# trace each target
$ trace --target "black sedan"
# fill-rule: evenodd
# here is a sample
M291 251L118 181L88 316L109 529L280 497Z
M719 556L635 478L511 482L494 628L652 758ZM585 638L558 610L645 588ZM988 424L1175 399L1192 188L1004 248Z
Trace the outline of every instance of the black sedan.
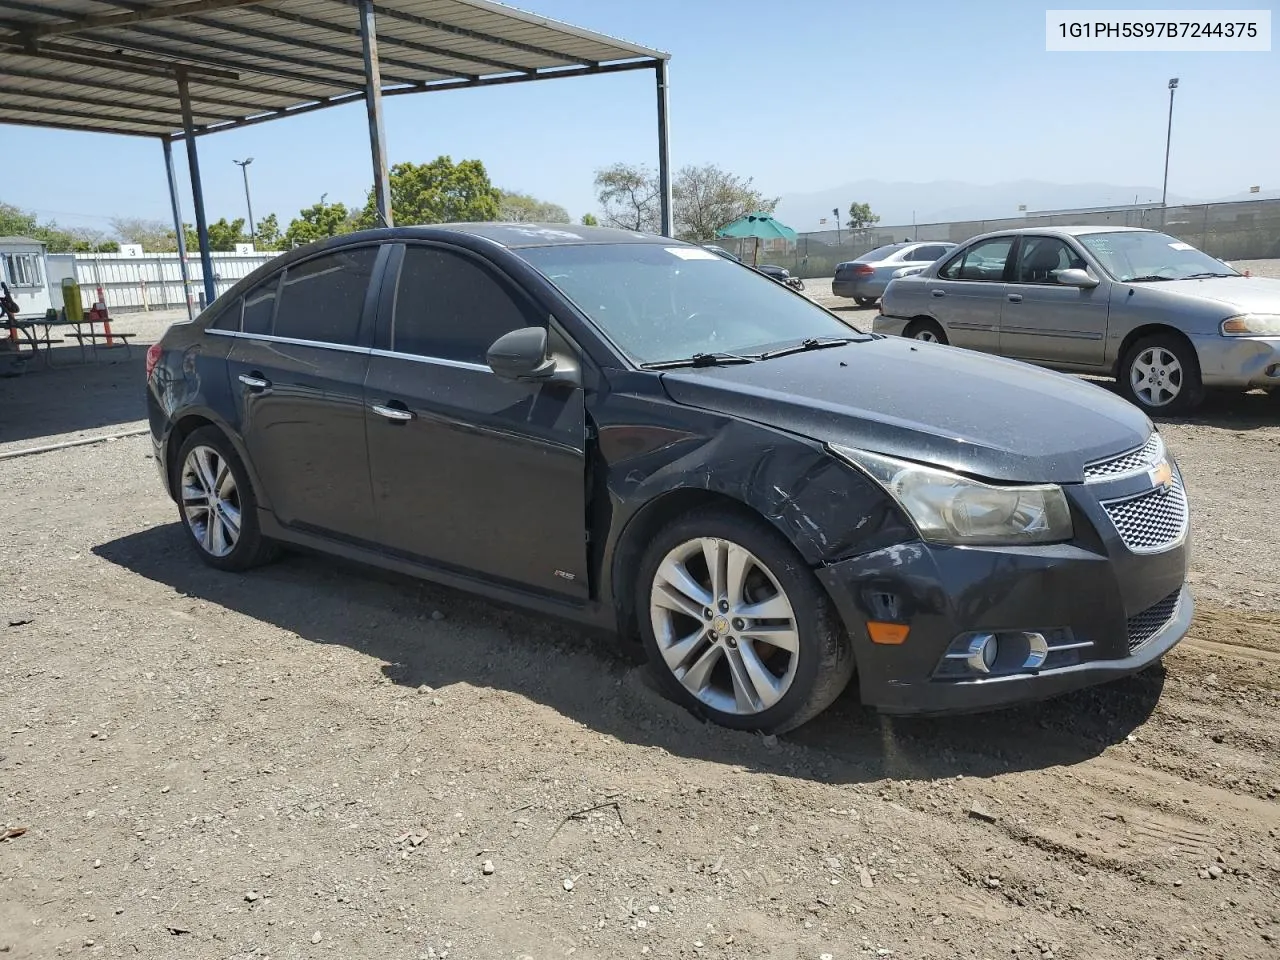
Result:
M827 707L856 673L863 702L893 713L975 710L1045 696L1135 672L1160 657L1186 633L1193 609L1186 589L1188 512L1180 475L1145 414L1096 386L1026 365L941 346L861 333L799 294L696 245L601 227L477 224L360 232L289 252L247 276L191 323L175 324L147 355L147 401L159 472L200 557L217 568L240 571L270 559L282 543L318 549L613 630L640 641L669 695L721 724L773 732L794 728Z

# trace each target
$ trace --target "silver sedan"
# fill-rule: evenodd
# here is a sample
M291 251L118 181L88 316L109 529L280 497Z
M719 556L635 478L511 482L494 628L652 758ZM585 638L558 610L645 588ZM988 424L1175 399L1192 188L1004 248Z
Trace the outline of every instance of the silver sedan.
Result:
M916 274L891 281L883 298L874 331L951 344L1024 360L1067 371L1116 377L1123 395L1149 413L1174 414L1196 407L1206 388L1280 388L1280 280L1249 277L1170 235L1136 228L1078 226L1012 230L975 237L951 255Z
M837 264L832 286L833 296L853 298L859 306L871 306L882 296L889 282L896 277L920 271L955 248L956 244L948 242L904 242L879 247L853 260Z

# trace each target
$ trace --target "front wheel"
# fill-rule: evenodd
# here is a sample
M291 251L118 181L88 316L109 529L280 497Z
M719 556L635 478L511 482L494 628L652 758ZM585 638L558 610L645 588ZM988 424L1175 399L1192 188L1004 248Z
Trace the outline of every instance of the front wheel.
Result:
M777 733L797 728L827 707L843 691L854 671L852 648L828 595L789 543L763 521L732 509L697 510L668 526L653 539L642 560L637 587L642 633L650 668L668 696L697 713L731 728Z
M855 302L859 307L868 308L874 306L879 298L873 297L855 297Z
M1199 404L1203 397L1198 361L1193 348L1181 338L1167 334L1157 334L1142 339L1133 344L1123 358L1118 375L1119 388L1123 396L1149 414L1176 415L1189 411Z

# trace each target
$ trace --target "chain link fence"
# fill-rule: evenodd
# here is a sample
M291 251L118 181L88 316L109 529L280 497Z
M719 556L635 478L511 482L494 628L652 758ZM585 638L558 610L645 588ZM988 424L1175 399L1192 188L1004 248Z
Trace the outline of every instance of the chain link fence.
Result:
M1014 218L906 225L880 225L860 230L832 230L800 234L794 246L772 240L760 249L759 262L781 265L802 278L832 277L837 263L855 258L879 246L904 240L961 242L984 233L1013 228L1076 225L1127 226L1161 230L1222 260L1280 258L1280 199L1162 207L1156 204L1030 214ZM752 241L718 240L714 242L751 261Z

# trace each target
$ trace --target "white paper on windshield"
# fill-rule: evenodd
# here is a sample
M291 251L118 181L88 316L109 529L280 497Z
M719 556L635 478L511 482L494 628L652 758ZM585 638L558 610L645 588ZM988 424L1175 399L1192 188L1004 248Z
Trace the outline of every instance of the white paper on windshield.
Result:
M1183 242L1172 242L1167 245L1173 250L1183 251L1195 249L1190 244Z
M720 258L710 251L701 248L693 247L674 247L663 249L683 260L716 260Z

